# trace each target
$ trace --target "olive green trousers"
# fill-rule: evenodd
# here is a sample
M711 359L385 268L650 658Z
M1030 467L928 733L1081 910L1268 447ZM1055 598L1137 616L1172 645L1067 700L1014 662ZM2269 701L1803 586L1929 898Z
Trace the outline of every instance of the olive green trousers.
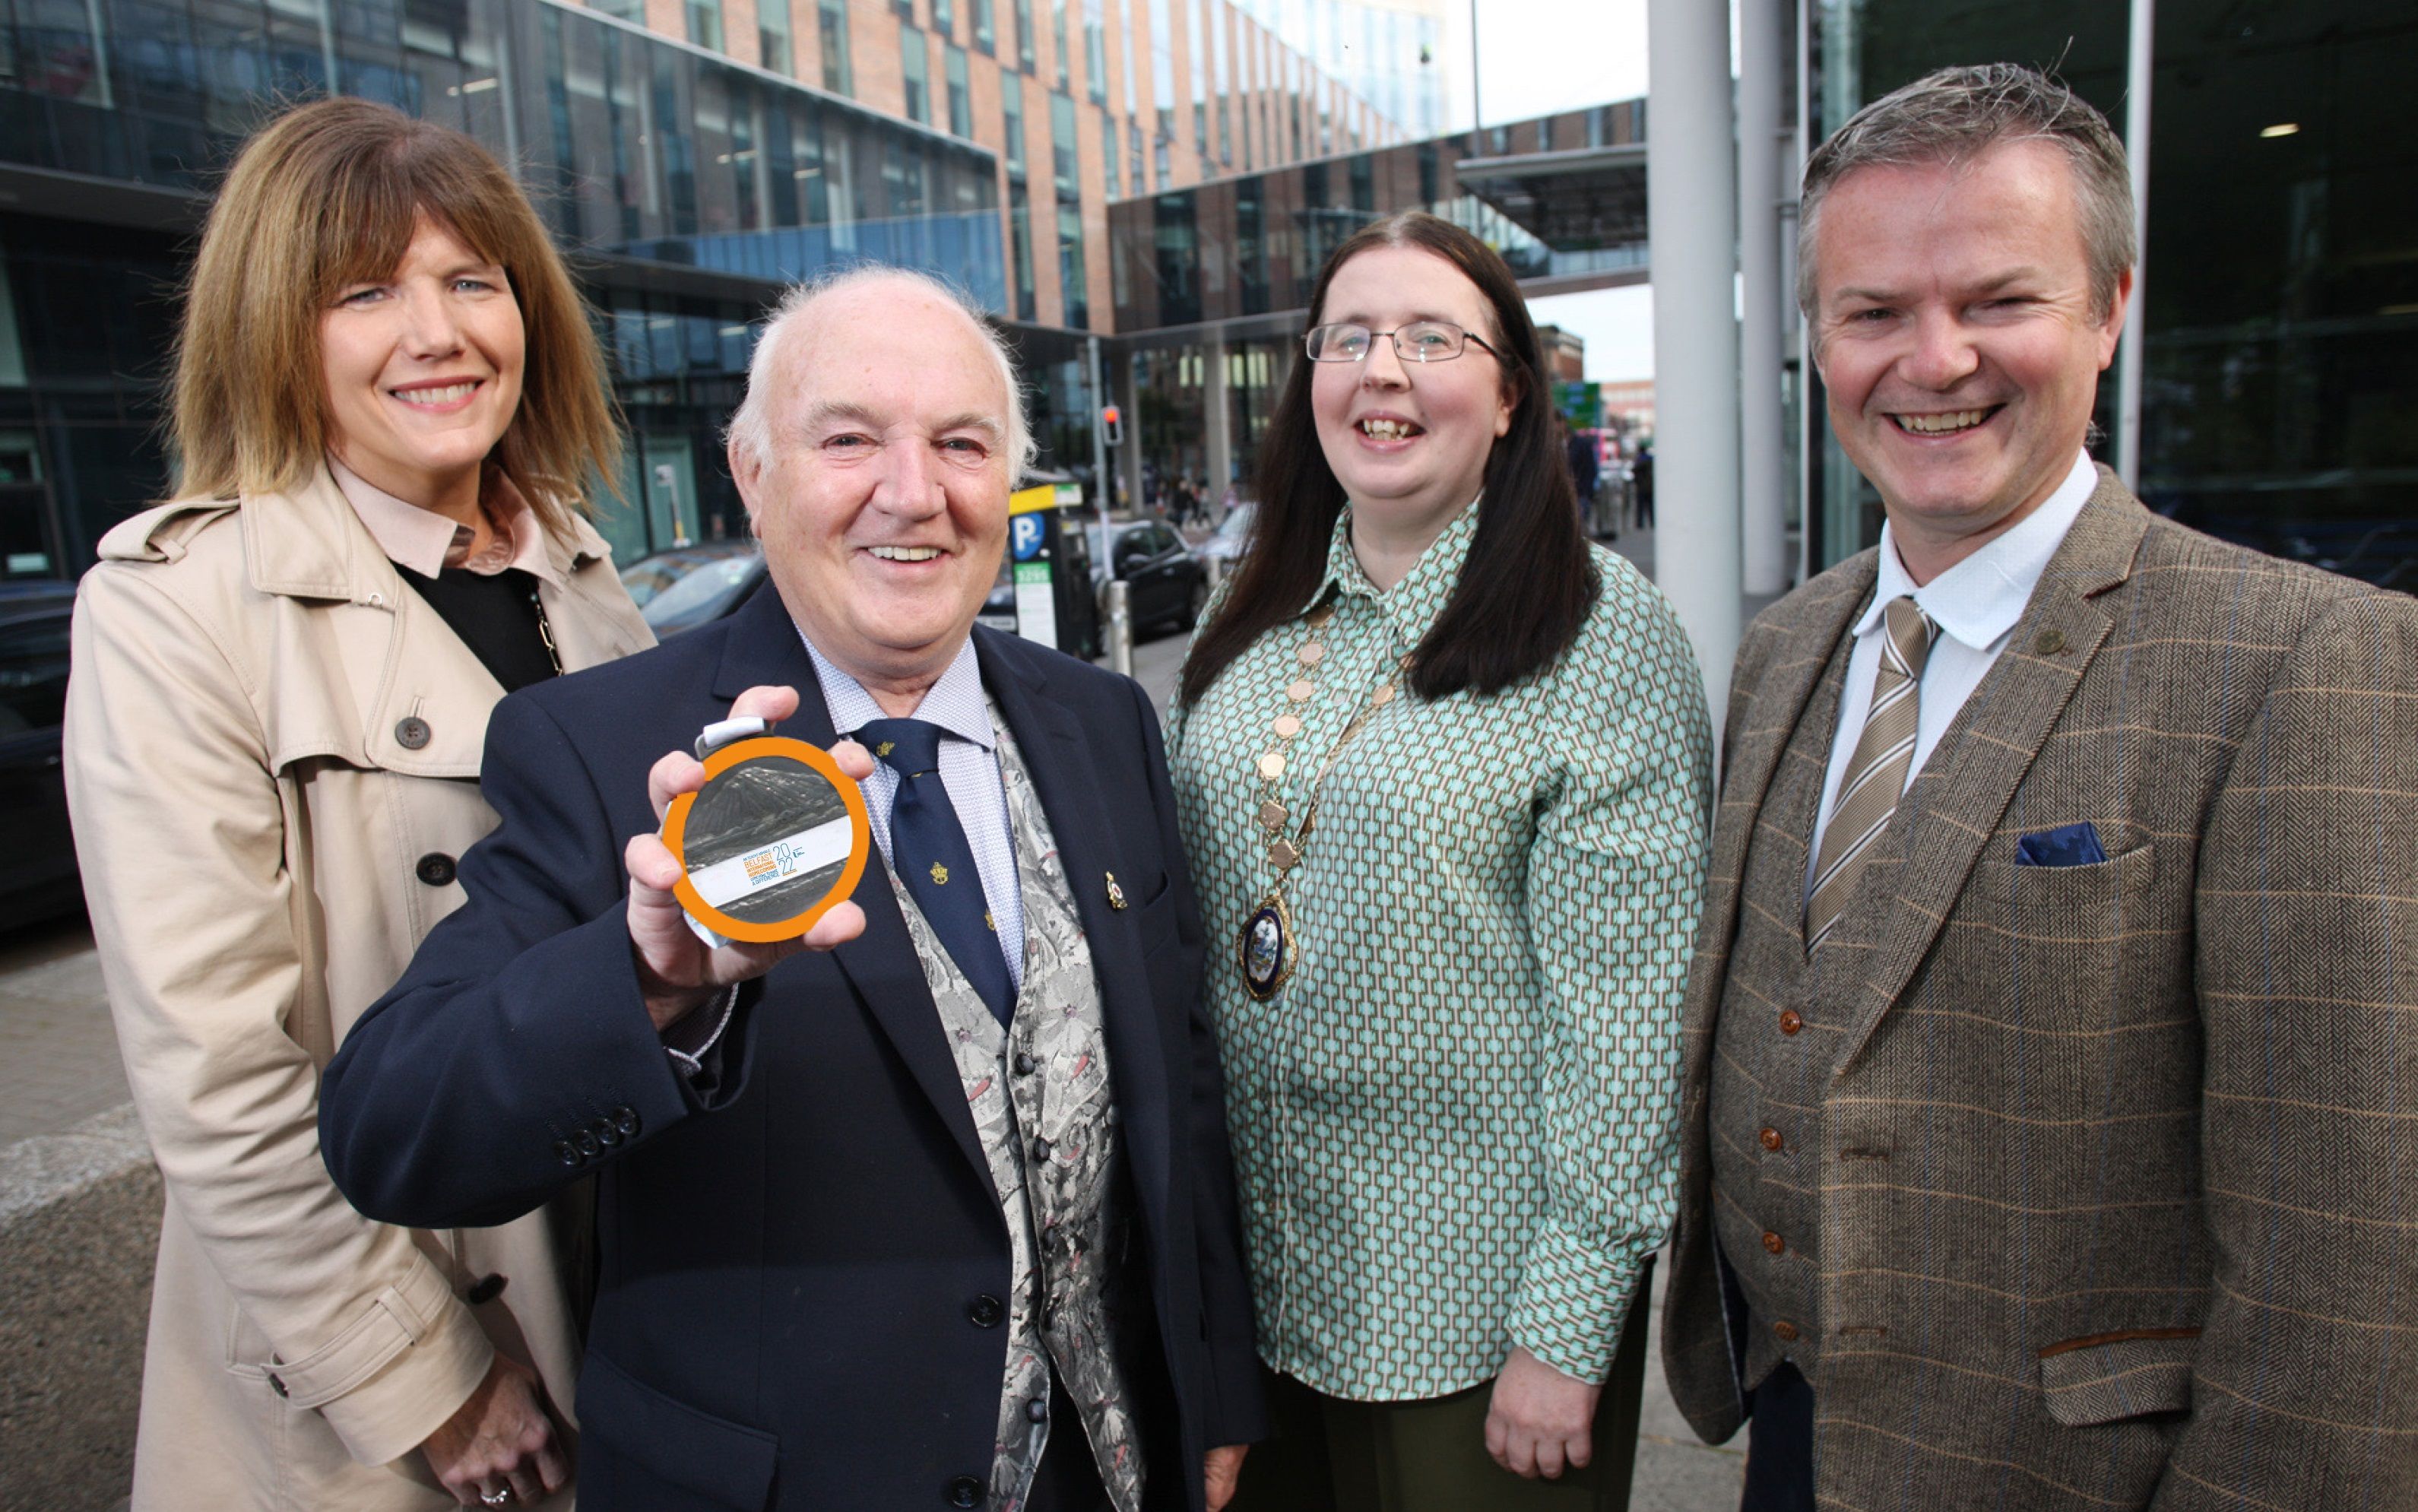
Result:
M1263 1369L1272 1439L1251 1447L1230 1512L1624 1512L1629 1504L1649 1329L1648 1285L1639 1286L1594 1420L1591 1463L1553 1479L1524 1479L1498 1466L1487 1451L1483 1432L1493 1389L1491 1382L1437 1399L1364 1403L1325 1397L1289 1376Z

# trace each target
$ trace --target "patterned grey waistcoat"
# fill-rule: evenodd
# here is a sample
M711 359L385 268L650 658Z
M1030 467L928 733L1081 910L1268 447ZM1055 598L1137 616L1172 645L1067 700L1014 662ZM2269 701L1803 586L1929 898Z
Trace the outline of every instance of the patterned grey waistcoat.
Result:
M1119 1348L1127 1220L1117 1190L1118 1128L1093 960L1052 832L1001 710L990 705L1025 918L1025 960L1012 1026L1005 1031L964 977L893 872L891 882L951 1046L1012 1242L1005 1369L987 1504L998 1512L1020 1512L1051 1429L1048 1413L1052 1373L1080 1413L1085 1438L1058 1445L1056 1453L1092 1452L1117 1512L1140 1512L1145 1469Z

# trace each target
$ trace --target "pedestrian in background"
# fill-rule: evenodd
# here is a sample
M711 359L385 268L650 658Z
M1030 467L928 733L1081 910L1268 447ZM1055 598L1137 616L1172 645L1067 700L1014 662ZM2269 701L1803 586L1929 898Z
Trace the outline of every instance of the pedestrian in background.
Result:
M177 497L111 530L79 594L64 739L78 856L130 1085L167 1186L142 1397L132 1504L137 1512L272 1506L370 1512L542 1501L571 1481L570 1408L578 1336L565 1267L579 1265L584 1218L543 1211L498 1229L415 1232L368 1222L344 1203L321 1163L316 1126L318 1075L357 1016L393 983L427 929L462 901L454 860L495 823L476 781L488 711L507 690L643 648L651 639L583 513L586 481L614 474L619 444L589 316L542 226L509 175L469 137L348 98L301 105L264 128L241 151L213 207L186 294L170 422L182 466Z
M1660 594L1621 558L1584 542L1536 332L1507 267L1468 233L1416 211L1378 221L1346 240L1320 273L1307 338L1263 445L1254 542L1188 658L1171 723L1171 763L1210 942L1206 992L1219 1033L1274 1436L1246 1461L1235 1508L1410 1512L1626 1506L1644 1362L1648 1266L1670 1224L1676 1176L1677 1000L1698 902L1711 777L1703 684L1687 640Z

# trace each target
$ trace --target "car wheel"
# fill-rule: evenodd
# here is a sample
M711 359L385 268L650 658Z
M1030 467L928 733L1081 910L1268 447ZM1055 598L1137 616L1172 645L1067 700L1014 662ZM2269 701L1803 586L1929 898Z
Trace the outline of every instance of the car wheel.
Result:
M1189 589L1183 611L1177 622L1177 629L1188 632L1196 627L1205 608L1209 596L1209 591L1205 579L1196 579Z

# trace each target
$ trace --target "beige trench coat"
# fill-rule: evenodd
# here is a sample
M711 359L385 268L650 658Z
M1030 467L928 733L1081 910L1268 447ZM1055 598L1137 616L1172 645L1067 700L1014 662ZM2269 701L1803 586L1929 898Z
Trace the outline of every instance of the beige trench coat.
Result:
M451 863L496 822L476 784L485 728L501 689L472 652L402 580L325 470L298 494L164 504L112 529L78 594L65 739L69 792L84 880L130 1086L167 1184L138 1433L133 1508L418 1511L451 1505L416 1447L465 1400L500 1348L539 1370L557 1408L570 1415L578 1344L564 1279L582 1225L543 1211L498 1229L431 1234L374 1224L350 1209L323 1169L315 1128L318 1075L358 1016L396 980L427 931L464 898ZM574 543L549 542L566 588L541 591L563 665L574 670L651 643L597 535L582 523Z

